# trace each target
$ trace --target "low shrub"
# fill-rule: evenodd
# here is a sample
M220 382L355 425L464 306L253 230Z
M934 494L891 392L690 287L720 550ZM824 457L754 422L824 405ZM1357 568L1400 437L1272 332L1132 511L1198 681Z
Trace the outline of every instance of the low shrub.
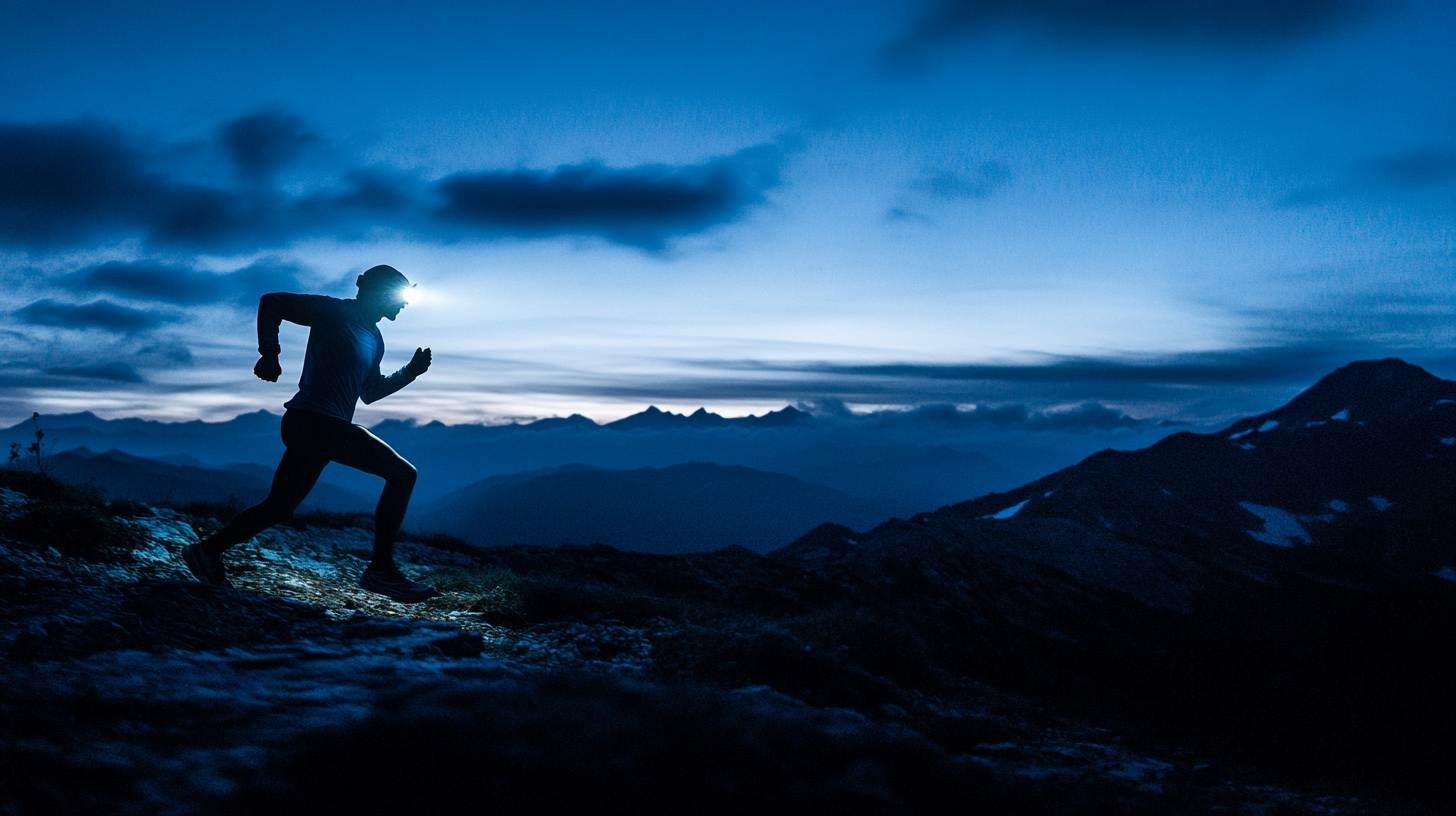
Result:
M25 511L0 520L0 535L36 549L53 548L65 556L109 563L130 561L130 552L142 543L142 537L119 518L95 491L63 483L42 473L15 469L0 471L0 486L25 494L32 500Z
M660 617L679 618L682 612L681 604L642 593L600 584L551 578L525 578L519 586L521 615L530 622L616 620L628 625L640 625Z

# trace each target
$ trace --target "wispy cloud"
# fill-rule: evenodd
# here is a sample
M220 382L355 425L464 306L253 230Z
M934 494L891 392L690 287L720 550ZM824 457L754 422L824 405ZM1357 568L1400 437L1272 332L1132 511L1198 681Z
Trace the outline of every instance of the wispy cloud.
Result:
M111 382L141 383L146 381L131 364L113 361L70 367L58 367L45 369L44 373L52 376L71 377L100 380Z
M1436 145L1424 145L1408 150L1367 159L1354 163L1343 182L1331 186L1306 188L1292 192L1280 199L1278 205L1286 207L1313 206L1357 194L1383 190L1416 188L1448 181L1456 177L1456 151L1449 147Z
M1383 350L1335 339L1286 345L1167 355L1088 357L1047 357L1040 361L1021 364L931 364L902 362L858 363L811 361L709 360L684 361L703 374L659 379L649 388L591 384L582 386L594 395L621 398L704 400L779 396L811 402L831 398L859 404L921 405L930 403L1063 405L1069 403L1113 401L1189 404L1206 394L1233 389L1285 388L1312 383L1327 372L1361 357L1384 356Z
M1372 6L1356 0L1095 0L942 0L880 52L887 68L898 71L915 66L932 49L971 42L996 29L1017 29L1050 43L1081 48L1111 45L1197 46L1216 49L1239 49L1282 45L1343 22Z
M980 164L976 171L970 175L948 170L944 170L926 175L915 182L915 187L940 198L950 199L965 198L984 198L1007 186L1013 178L1013 174L1004 163L996 161L987 161Z

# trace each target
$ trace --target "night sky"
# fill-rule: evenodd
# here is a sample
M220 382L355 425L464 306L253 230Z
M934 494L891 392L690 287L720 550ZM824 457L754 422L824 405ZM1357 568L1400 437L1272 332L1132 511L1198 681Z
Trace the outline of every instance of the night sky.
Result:
M387 417L464 422L582 413L606 421L646 407L742 414L798 404L869 409L932 404L1057 408L1093 401L1140 418L1208 421L1271 409L1335 366L1393 355L1455 377L1456 3L1317 0L991 0L680 3L85 2L10 0L0 5L0 370L0 422L87 409L107 417L219 420L262 407L278 413L296 381L307 329L284 328L284 378L276 385L253 379L257 296L282 289L352 296L352 278L372 264L392 263L418 284L415 300L385 332L387 374L430 345L435 368L408 389L357 414L366 425Z

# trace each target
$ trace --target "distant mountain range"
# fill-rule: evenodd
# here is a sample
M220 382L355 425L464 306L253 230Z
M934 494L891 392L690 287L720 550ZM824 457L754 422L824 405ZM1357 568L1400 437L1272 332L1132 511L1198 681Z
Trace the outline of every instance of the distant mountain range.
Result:
M620 471L577 465L489 477L455 491L434 502L414 505L405 522L410 530L451 533L479 546L584 544L603 543L623 549L659 553L699 552L735 545L762 552L782 547L826 520L852 526L872 526L895 515L897 505L883 500L864 499L782 474L702 463L688 463L667 468ZM48 467L61 480L98 489L108 498L181 506L196 502L251 505L267 496L274 469L263 465L241 462L213 468L186 454L149 459L114 450L99 454L82 447L50 457ZM320 481L299 509L351 513L371 513L376 499Z
M862 497L893 504L895 513L905 514L1010 487L1025 479L986 456L947 445L943 428L935 423L923 430L844 429L791 407L756 416L726 418L702 409L686 415L652 408L602 426L580 415L521 424L491 425L386 420L370 427L419 468L415 497L419 505L490 476L516 474L579 462L610 470L671 466L691 460L783 473ZM238 469L237 463L252 463L268 470L252 473L267 481L283 452L277 415L260 410L223 422L161 422L137 419L104 420L89 412L40 417L48 439L57 441L63 450L83 447L90 451L120 451L135 456L187 466ZM332 464L323 479L345 490L369 497L378 490L378 479ZM0 441L27 442L32 429L29 421L7 428Z
M600 543L626 550L654 553L700 552L734 545L762 552L785 546L827 519L850 525L874 525L894 514L889 502L862 499L778 473L694 462L669 467L614 471L580 465L488 478L454 492L410 515L409 528L442 530L481 546L587 544Z
M727 418L700 408L689 416L661 411L654 406L650 406L644 411L601 426L615 430L737 427L753 428L778 427L812 421L811 415L788 406L778 411L769 412L760 417L751 414L745 417ZM590 421L579 415L572 415L576 419Z

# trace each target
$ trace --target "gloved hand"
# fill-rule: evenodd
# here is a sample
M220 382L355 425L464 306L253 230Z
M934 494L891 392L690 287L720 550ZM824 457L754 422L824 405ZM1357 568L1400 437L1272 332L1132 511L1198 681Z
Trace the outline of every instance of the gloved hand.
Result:
M277 382L282 372L278 356L274 355L263 355L255 365L254 372L257 377L268 382Z
M432 361L431 353L431 349L427 348L417 348L410 362L405 366L405 370L413 376L417 377L429 369Z

